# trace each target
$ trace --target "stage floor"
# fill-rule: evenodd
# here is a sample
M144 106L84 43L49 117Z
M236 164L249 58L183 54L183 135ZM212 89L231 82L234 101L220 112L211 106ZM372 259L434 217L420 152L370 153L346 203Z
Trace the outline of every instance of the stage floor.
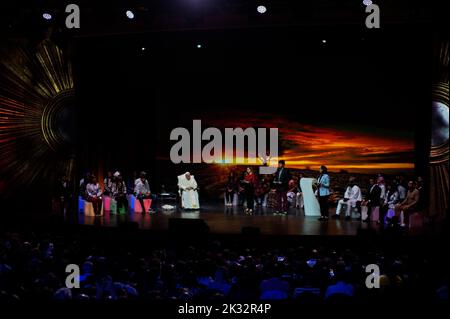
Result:
M158 209L157 213L151 215L131 212L125 215L117 215L106 212L105 216L97 217L86 216L79 214L73 222L84 225L92 225L110 227L117 227L125 222L136 222L140 229L148 229L160 231L167 231L169 227L169 219L173 218L196 219L203 219L209 227L211 233L226 234L232 234L241 233L242 227L252 227L259 228L261 234L270 235L356 235L359 228L367 228L372 227L378 230L379 227L373 223L362 223L358 220L345 221L341 215L341 220L330 219L327 223L318 221L318 217L305 217L302 209L291 208L286 216L274 215L273 210L263 207L258 207L254 215L248 216L244 214L242 206L234 207L226 207L222 204L216 203L203 204L200 211L185 211L178 209L169 212ZM334 209L330 209L330 216L334 214Z

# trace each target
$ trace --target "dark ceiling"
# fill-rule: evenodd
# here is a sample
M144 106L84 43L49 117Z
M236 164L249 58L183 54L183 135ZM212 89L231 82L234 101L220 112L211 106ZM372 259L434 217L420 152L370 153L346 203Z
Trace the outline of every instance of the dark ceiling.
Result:
M310 0L306 1L292 0L252 0L248 1L234 0L136 0L132 1L80 0L42 0L38 1L2 0L0 4L0 26L2 35L27 35L52 26L54 31L74 36L89 36L115 34L165 31L221 29L236 28L249 28L281 26L351 26L359 29L364 28L364 22L367 15L362 0ZM382 25L411 24L444 24L443 2L411 0L384 0L375 2L380 6ZM77 30L64 28L64 22L66 17L65 8L68 3L78 4L81 11L81 28ZM125 17L125 10L133 10L136 19L130 20ZM258 5L267 6L266 14L259 14L256 9ZM52 21L46 21L41 17L44 12L52 13Z

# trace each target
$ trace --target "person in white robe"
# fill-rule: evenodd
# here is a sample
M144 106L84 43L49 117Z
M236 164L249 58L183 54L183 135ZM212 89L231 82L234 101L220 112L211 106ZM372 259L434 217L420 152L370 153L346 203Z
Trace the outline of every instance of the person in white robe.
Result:
M199 209L200 207L199 203L198 188L197 183L193 175L188 172L179 176L178 177L178 185L181 198L181 202L182 208L187 209Z
M337 205L336 214L332 217L337 218L339 218L341 210L343 205L346 205L346 210L345 215L347 220L351 218L350 217L351 209L356 207L357 203L362 201L362 196L360 188L355 183L356 179L354 177L350 177L349 180L349 184L344 195L344 198L339 200Z

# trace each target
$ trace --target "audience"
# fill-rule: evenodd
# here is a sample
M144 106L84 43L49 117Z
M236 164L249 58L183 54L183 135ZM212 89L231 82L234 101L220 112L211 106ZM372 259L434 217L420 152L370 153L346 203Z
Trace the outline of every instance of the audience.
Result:
M448 298L448 286L445 262L437 261L424 246L420 250L413 243L410 250L370 248L366 245L358 246L358 241L350 241L343 245L332 246L314 245L312 240L307 246L295 246L276 249L262 245L252 248L242 244L227 246L215 240L193 247L176 245L172 248L150 248L148 244L136 245L114 235L115 240L104 240L96 233L98 240L93 240L82 234L58 236L54 235L18 234L8 233L0 238L0 299L5 300L38 300L42 299L71 300L107 300L136 299L149 300L166 299L191 300L264 300L295 299L301 302L320 302L331 303L344 301L369 300L378 297L391 301L400 297L426 298L430 295L434 301ZM81 266L80 289L68 289L65 285L65 266L72 263ZM376 263L381 270L380 289L366 289L365 284L366 274L365 265Z

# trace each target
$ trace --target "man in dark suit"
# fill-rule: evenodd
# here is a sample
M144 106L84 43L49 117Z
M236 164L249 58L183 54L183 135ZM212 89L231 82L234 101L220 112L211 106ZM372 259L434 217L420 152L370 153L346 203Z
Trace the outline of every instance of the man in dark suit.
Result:
M277 204L276 213L281 214L287 215L288 208L287 193L289 181L291 177L289 170L285 168L285 160L280 160L278 164L278 168L275 174L274 183L276 187L277 193Z
M371 178L369 181L370 187L369 185L369 190L368 197L366 203L368 209L367 210L367 218L362 221L367 222L371 221L370 220L370 216L373 208L375 207L379 207L380 205L381 188L380 187L376 182L375 184L375 179Z

